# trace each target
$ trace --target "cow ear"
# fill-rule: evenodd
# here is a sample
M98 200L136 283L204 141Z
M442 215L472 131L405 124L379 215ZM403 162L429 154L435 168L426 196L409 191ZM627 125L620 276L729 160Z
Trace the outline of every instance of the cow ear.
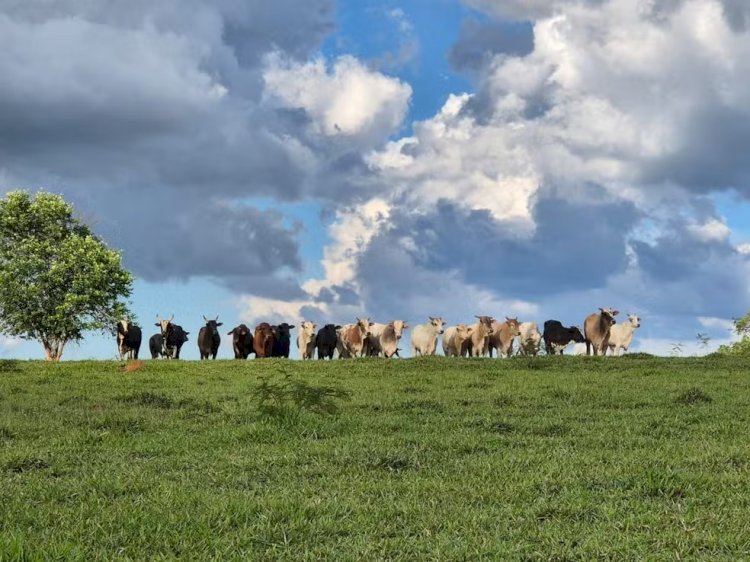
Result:
M407 325L406 323L404 324L402 329L409 329L408 323Z
M154 324L156 325L154 326L160 327L161 324L158 322Z
M295 325L290 325L289 327L290 331L291 329L295 329Z
M612 313L613 316L615 316L619 314L619 311L618 310L614 310Z
M234 331L233 329L232 331L228 332L227 336L228 335L233 335Z
M339 330L343 327L340 325L335 325L335 329L338 330Z
M373 326L374 324L375 323L370 321L369 324L369 326Z
M217 325L218 326L222 326L223 324L222 322L218 322Z

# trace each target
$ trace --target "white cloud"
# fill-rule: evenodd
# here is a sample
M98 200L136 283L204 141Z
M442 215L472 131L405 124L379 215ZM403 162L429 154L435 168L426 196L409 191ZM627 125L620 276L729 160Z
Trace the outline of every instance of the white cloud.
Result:
M379 230L385 227L391 211L391 207L386 201L376 198L356 207L337 211L337 219L329 229L329 235L332 239L332 243L324 249L324 256L322 262L325 278L321 280L312 279L305 282L302 288L312 295L317 296L323 288L350 283L356 284L356 264L362 253Z
M302 109L313 119L313 125L318 133L331 137L359 138L371 143L378 143L401 126L407 110L412 91L410 86L396 79L371 70L352 56L343 56L334 61L329 70L323 59L305 63L290 61L277 53L268 57L264 75L266 94L286 107Z
M716 241L722 242L728 240L731 233L730 228L723 222L717 219L713 219L701 224L696 224L688 225L688 230L700 240L709 242Z

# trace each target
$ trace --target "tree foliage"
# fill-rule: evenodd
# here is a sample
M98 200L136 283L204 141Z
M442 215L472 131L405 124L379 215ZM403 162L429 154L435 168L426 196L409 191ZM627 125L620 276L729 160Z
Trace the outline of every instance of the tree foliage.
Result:
M727 345L720 346L718 352L720 353L740 355L750 355L750 312L742 317L734 319L734 331L740 338L740 340Z
M0 200L0 331L8 335L37 340L43 345L48 360L59 360L67 342L82 340L84 332L92 330L109 330L117 320L128 314L126 306L120 299L129 297L132 289L133 276L121 267L121 253L111 249L74 215L72 206L58 195L40 192L33 196L24 191L13 191Z

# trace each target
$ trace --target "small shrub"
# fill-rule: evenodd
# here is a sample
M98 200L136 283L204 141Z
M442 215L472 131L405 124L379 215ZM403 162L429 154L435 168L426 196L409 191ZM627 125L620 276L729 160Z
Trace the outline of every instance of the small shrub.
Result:
M329 415L338 413L339 409L336 400L349 399L352 393L343 389L326 385L316 386L301 380L292 380L288 374L280 383L272 383L264 378L254 392L254 398L259 411L263 416L282 419L298 417L301 412L306 411L318 414Z
M675 398L675 402L684 405L692 405L702 403L707 403L712 402L711 396L707 394L697 387L693 387L685 391Z

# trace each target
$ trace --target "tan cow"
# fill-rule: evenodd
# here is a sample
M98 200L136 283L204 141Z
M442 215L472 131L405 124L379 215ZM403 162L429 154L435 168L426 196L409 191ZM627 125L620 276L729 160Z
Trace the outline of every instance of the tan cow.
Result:
M309 360L313 359L316 340L316 334L317 324L310 321L301 321L297 343L300 354L301 360Z
M366 319L361 319L357 318L357 322L355 324L343 326L338 332L340 345L338 345L340 357L362 357L365 344L365 340L373 323Z
M586 346L586 354L590 356L593 347L593 355L605 354L609 340L611 326L616 323L614 317L619 314L619 311L608 308L600 308L598 313L593 313L586 317L584 324L584 334Z
M445 330L442 343L443 350L446 357L456 357L461 356L461 352L464 347L465 343L469 341L474 328L460 323L459 325L450 327Z
M467 356L479 357L486 355L487 345L487 339L492 335L493 331L492 323L495 321L491 316L474 316L480 321L472 326L473 328L470 339L464 342L461 352L461 356Z
M498 357L508 357L512 354L513 346L513 342L516 336L520 334L518 318L511 319L506 316L506 321L502 323L495 321L492 322L493 333L487 339L487 348L484 353L493 356L493 350L497 349Z

